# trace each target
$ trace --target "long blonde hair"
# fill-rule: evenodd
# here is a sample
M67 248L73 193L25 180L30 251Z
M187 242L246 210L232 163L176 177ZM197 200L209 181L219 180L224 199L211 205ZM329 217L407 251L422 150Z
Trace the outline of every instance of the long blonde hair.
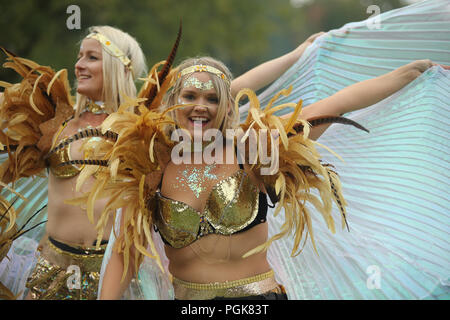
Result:
M234 128L239 122L239 115L234 105L234 98L231 93L230 86L232 79L232 75L229 69L221 62L211 57L205 56L201 57L189 58L180 63L177 68L180 72L184 69L196 65L204 65L211 66L223 72L228 79L228 82L216 76L210 77L219 99L219 104L215 126L225 134L225 130ZM171 89L167 93L163 102L163 109L178 104L178 98L184 82L190 75L186 75L178 78ZM172 110L171 116L176 120L175 114Z
M135 80L146 72L147 68L144 54L138 42L131 36L127 33L111 26L93 26L88 29L88 34L93 33L101 33L114 43L118 48L124 52L131 61L131 70L125 67L121 61L115 57L111 56L102 46L102 60L103 78L102 99L108 112L115 112L124 100L125 95L129 97L135 98L137 93ZM76 97L75 112L76 118L80 114L88 102L89 98L87 96L77 93Z

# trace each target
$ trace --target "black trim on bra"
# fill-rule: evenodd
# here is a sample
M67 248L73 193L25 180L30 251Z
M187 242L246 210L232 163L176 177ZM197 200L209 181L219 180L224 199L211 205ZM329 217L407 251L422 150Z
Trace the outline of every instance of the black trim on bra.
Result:
M249 225L242 229L236 232L236 233L240 233L248 230L259 224L264 223L265 223L267 219L268 205L266 194L262 192L259 192L259 199L258 212L255 218Z

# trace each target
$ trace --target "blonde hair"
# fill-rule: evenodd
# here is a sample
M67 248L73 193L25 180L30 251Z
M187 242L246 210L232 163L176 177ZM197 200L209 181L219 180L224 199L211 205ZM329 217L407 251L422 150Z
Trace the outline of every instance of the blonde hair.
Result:
M102 47L102 60L103 78L102 99L108 112L115 112L124 100L125 95L129 97L135 98L137 94L135 80L146 72L147 68L144 54L138 42L129 34L111 26L93 26L88 29L88 34L93 33L101 33L114 43L122 52L124 52L131 61L131 70L124 66L120 60L112 56ZM87 96L77 93L76 98L75 111L75 115L78 116L87 104L89 99Z
M196 65L204 65L211 66L223 72L229 81L225 81L217 76L212 76L211 79L219 100L219 105L215 125L224 134L226 129L233 129L239 122L239 115L234 105L234 98L231 93L230 86L232 79L232 75L229 69L221 62L211 57L203 57L189 58L180 63L180 64L177 68L180 72L184 69ZM178 98L183 86L184 81L191 75L189 74L178 78L173 86L166 95L163 102L163 108L167 108L174 105L178 104ZM170 115L176 120L175 112L173 110Z

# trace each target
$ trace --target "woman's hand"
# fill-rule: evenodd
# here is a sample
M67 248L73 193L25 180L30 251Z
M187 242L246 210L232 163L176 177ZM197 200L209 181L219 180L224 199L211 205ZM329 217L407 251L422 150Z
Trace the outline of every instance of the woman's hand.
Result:
M312 35L308 38L301 44L295 49L291 52L294 56L294 60L297 61L303 54L307 47L311 45L317 38L325 34L327 32L322 32L319 32Z
M397 75L403 76L408 83L413 81L421 75L432 66L436 66L438 64L433 63L432 61L428 59L423 59L425 60L417 60L405 65L400 67L392 72L393 74L397 73Z
M450 70L450 66L442 65L434 63L430 60L428 59L425 59L421 60L417 60L405 65L400 67L392 72L394 73L396 72L401 74L410 82L414 80L424 73L425 71L434 66L439 66L443 68L443 69Z
M326 33L326 32L321 31L321 32L316 33L312 35L304 42L307 46L314 42L316 38L317 38L322 35Z

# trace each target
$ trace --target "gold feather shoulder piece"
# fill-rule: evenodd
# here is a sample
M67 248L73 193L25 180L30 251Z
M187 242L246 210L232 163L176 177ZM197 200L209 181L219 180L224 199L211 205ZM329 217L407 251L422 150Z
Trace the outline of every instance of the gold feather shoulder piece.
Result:
M1 81L0 86L6 88L0 100L0 116L1 120L0 141L2 152L8 152L8 158L0 165L0 181L7 183L13 182L22 177L27 177L39 174L45 167L43 156L50 148L51 141L53 134L57 129L59 125L73 114L73 101L70 95L70 88L67 78L67 71L64 69L57 72L48 67L40 65L30 60L18 57L6 49L1 48L7 56L7 60L3 66L14 70L23 78L20 83L12 84Z
M163 169L169 160L173 143L166 135L167 126L174 126L174 122L167 115L170 109L162 113L155 110L149 110L145 105L145 99L134 99L128 98L119 108L118 112L109 115L102 124L102 133L111 132L118 133L112 138L113 144L107 139L90 140L82 146L87 153L87 159L100 159L105 162L99 162L95 165L85 166L77 179L78 191L88 177L95 176L95 182L91 189L80 198L67 200L66 203L77 205L87 205L88 216L92 223L96 224L98 239L102 239L107 222L113 217L118 209L122 209L122 232L118 236L115 249L124 255L124 277L127 272L131 255L133 252L136 270L145 255L155 259L163 271L162 265L151 237L151 230L153 223L152 214L148 200L154 195L161 179ZM107 199L107 203L98 221L94 221L94 202L99 199Z
M242 158L249 164L253 164L252 170L259 179L263 181L267 192L273 203L278 203L275 212L275 217L284 208L285 221L279 233L275 235L265 243L246 253L244 257L267 249L273 241L288 235L294 235L294 246L290 255L295 256L301 252L300 243L304 245L309 235L316 251L311 215L312 213L305 204L310 203L323 218L331 232L335 233L335 225L331 212L333 202L339 207L342 217L342 225L346 226L346 203L342 194L340 180L332 165L324 163L320 160L320 155L316 148L318 143L308 138L311 126L337 122L352 125L364 130L368 131L352 120L341 117L327 116L311 119L311 123L307 120L301 119L302 101L275 106L272 105L281 94L287 96L292 92L291 88L280 91L271 101L263 111L254 92L248 89L241 90L236 98L237 103L243 95L248 97L250 105L247 119L240 126L242 133L237 142L244 146L246 151ZM271 161L254 160L249 151L249 145L256 145L258 149L256 155L267 154ZM290 107L295 109L289 119L283 119L274 115L275 111ZM257 143L249 143L251 135L257 137Z

